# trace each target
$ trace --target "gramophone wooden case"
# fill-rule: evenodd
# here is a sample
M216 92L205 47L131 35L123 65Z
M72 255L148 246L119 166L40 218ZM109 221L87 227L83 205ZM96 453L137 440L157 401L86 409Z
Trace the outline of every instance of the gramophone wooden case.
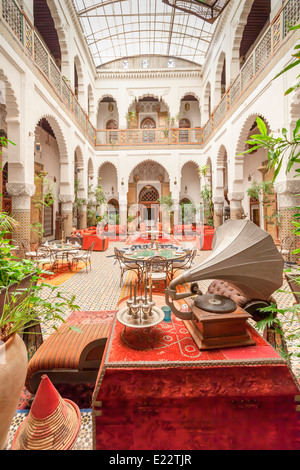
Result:
M252 316L240 307L237 305L235 311L227 313L211 313L194 306L194 299L189 298L184 300L193 312L194 316L193 320L184 321L186 327L200 350L217 348L243 346L251 345L255 344L247 329L247 320Z

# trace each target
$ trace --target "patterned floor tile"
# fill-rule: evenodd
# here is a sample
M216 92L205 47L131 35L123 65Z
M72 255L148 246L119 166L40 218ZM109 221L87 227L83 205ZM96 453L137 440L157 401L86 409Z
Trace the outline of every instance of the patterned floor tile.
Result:
M124 242L111 242L107 251L103 252L92 252L92 267L91 271L87 272L83 270L72 276L59 286L59 290L65 293L76 294L76 302L82 311L115 310L119 301L122 290L120 286L120 271L119 266L114 257L114 246L120 248L124 246ZM92 449L92 431L91 410L81 410L82 418L81 430L76 443L76 449ZM290 352L294 352L300 349L291 335L299 325L298 316L293 324L291 321L292 314L284 317L279 315L281 321L286 334L289 338L287 343ZM279 308L286 308L294 304L294 298L285 280L282 287L285 292L278 292L274 294ZM18 412L15 416L9 434L9 442L8 449L11 444L15 432L18 427L27 414L26 412ZM300 378L300 358L292 358L292 364L293 370L296 376ZM211 252L199 252L195 259L195 265L200 263L210 256ZM198 283L201 290L205 293L211 280L205 280ZM43 326L42 332L45 337L53 332L52 328ZM65 311L64 315L66 319L71 312Z

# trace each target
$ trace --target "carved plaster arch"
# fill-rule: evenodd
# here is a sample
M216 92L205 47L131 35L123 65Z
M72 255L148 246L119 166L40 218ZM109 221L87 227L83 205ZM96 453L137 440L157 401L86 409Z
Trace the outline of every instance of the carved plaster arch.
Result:
M135 103L144 98L149 97L154 98L160 100L161 98L161 102L164 103L168 110L168 112L170 111L170 107L166 101L161 97L152 93L146 93L144 94L134 98L128 107L128 111L129 110L135 105Z
M107 160L106 160L102 162L98 168L97 172L97 176L98 178L102 177L100 175L100 171L102 167L106 164L110 164L114 167L116 171L117 177L118 179L119 174L118 169L115 163L111 161Z
M186 91L182 96L181 95L180 102L186 97L184 96L190 95L197 99L199 104L200 104L200 96L196 93L191 91Z
M36 124L34 128L35 129L39 122L43 119L47 120L51 128L52 129L56 139L59 151L60 161L66 163L69 159L68 151L66 141L62 130L60 125L57 120L57 118L49 114L45 113L40 116L36 122Z
M242 40L244 29L247 23L248 17L251 11L254 0L246 0L241 14L239 18L236 22L237 26L234 33L234 38L232 46L231 62L230 67L230 71L231 75L230 78L230 82L236 78L237 72L236 68L239 68L240 52L240 45Z
M3 70L3 69L0 68L0 79L4 84L3 88L5 95L3 98L4 103L6 108L7 117L12 118L19 118L20 114L19 108L15 93L10 82L9 81Z
M88 112L90 116L94 116L95 106L95 101L92 86L93 85L89 84L87 89L88 101Z
M218 151L216 163L217 164L217 168L224 167L224 165L227 159L228 153L226 148L224 144L221 144Z
M244 157L243 156L238 154L242 153L245 149L245 142L247 141L251 126L253 125L256 120L258 116L263 119L267 127L269 133L271 131L271 127L268 120L265 116L260 113L251 113L246 119L241 129L239 137L237 142L235 156L235 161L242 161Z
M78 163L76 169L83 170L84 168L84 161L83 152L80 146L78 145L77 145L74 151L74 164ZM76 160L77 158L77 162Z
M190 163L194 164L197 168L198 171L199 167L199 162L195 161L197 160L190 159L189 160L185 162L181 165L180 172L180 179L182 176L182 174L184 166L188 164L189 163ZM200 175L199 178L200 180ZM199 173L198 174L199 176Z
M117 100L113 95L109 94L105 94L101 96L98 100L98 110L99 108L100 103L104 100L102 99L109 98L113 99L116 104L117 104Z
M92 158L90 157L88 160L88 176L89 178L93 178L94 176L94 166Z
M47 0L47 4L49 8L55 27L58 37L60 46L61 54L61 65L65 67L69 67L70 60L69 59L69 53L68 46L67 33L66 35L67 29L63 23L59 12L54 0Z
M217 62L217 65L215 73L215 87L214 85L215 93L215 99L214 106L217 106L218 103L221 99L221 86L222 74L224 63L224 59L226 62L226 52L222 51L219 55ZM227 79L225 84L226 85L227 83Z
M84 76L82 64L80 59L78 55L75 55L74 60L74 65L75 63L78 79L78 100L79 100L81 104L83 104L82 101L83 100L85 96L84 81ZM75 75L74 77L74 89L75 87Z
M140 167L140 165L148 162L157 164L163 168L166 172L170 181L171 181L170 177L170 173L168 169L163 165L160 163L162 162L152 159L149 158L145 159L136 164L135 163L131 169L130 168L128 174L129 176L127 177L131 177L130 176L139 165Z

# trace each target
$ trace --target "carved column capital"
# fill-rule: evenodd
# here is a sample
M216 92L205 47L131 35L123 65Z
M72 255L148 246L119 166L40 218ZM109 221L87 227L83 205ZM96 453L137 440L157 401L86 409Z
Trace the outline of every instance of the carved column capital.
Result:
M36 188L34 184L22 183L7 183L6 188L8 193L12 196L27 196L32 197L35 193Z
M73 203L75 199L75 196L72 194L60 194L58 198L59 202L64 203Z

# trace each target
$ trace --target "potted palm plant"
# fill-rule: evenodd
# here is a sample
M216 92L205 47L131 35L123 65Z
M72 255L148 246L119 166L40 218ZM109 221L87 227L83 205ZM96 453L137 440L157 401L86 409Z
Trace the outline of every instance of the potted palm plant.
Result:
M47 324L52 325L55 331L57 321L64 321L64 315L67 310L72 311L80 309L75 303L75 296L63 294L57 290L57 286L52 286L42 283L36 284L42 271L37 269L34 263L28 260L23 262L17 259L12 253L14 247L4 238L5 230L0 230L0 288L1 292L0 299L0 424L0 449L5 448L9 428L17 407L21 391L24 385L27 372L28 358L28 351L22 338L30 334L41 334L40 324ZM0 225L1 229L10 227L13 220L5 214L0 213ZM70 329L77 329L70 326Z
M5 448L7 440L7 434L18 404L22 389L24 385L27 373L28 359L28 352L24 342L21 336L28 334L33 331L36 326L40 326L41 323L51 325L56 330L56 323L60 321L64 322L64 313L68 310L72 311L80 309L75 303L75 295L67 296L58 291L56 286L50 286L43 283L36 285L36 279L33 278L30 286L26 289L16 289L10 296L6 293L6 298L0 318L0 449ZM70 329L78 330L71 326ZM45 289L48 289L46 296Z

